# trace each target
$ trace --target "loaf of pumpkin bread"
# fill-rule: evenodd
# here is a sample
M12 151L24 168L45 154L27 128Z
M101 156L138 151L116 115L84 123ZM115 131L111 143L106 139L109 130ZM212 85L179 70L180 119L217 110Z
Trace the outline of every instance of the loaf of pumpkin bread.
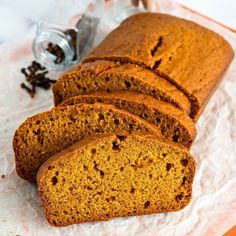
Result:
M22 178L32 182L36 180L36 175L39 168L43 162L56 153L61 151L76 142L86 137L96 134L103 134L117 132L125 132L129 133L134 131L163 136L157 126L151 124L128 112L116 108L112 105L96 104L80 104L78 105L54 108L50 111L39 114L29 118L16 130L13 141L13 146L15 154L16 169L19 176Z
M182 209L189 203L192 193L192 186L195 170L195 162L193 158L186 149L182 149L180 146L157 137L138 134L122 135L113 135L89 138L77 143L48 159L41 167L37 175L37 179L39 191L46 214L49 223L55 226L65 226L85 222L107 220L114 217L129 216L176 211Z
M191 104L191 109L190 116L196 120L199 116L208 100L218 84L231 61L233 57L233 50L229 43L222 37L216 33L200 25L190 21L169 15L157 13L140 13L132 16L122 22L120 26L109 34L100 45L92 51L85 60L85 62L92 62L100 60L118 61L122 64L130 63L150 70L168 80L185 93ZM76 75L78 69L74 69L74 75ZM72 78L73 71L69 74ZM150 80L147 76L146 81Z
M86 95L82 95L70 98L61 103L60 106L74 105L82 103L94 104L95 103L111 104L116 106L117 108L125 110L140 117L141 118L158 126L161 131L163 136L168 139L181 144L189 148L191 145L196 135L196 131L194 122L192 120L186 113L169 103L161 101L156 99L151 96L145 94L125 91L115 92L110 93L102 92L98 92Z

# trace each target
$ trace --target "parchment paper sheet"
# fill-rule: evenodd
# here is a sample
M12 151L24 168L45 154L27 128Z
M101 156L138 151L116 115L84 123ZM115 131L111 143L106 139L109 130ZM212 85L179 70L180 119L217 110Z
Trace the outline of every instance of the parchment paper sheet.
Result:
M61 228L56 228L49 225L45 218L36 187L21 179L16 175L12 145L12 139L15 129L29 116L48 109L52 106L52 95L50 91L40 91L33 100L19 86L24 79L19 71L22 67L27 66L33 57L31 51L31 42L34 32L29 32L29 34L18 40L16 44L6 45L0 49L0 236L12 235L31 236L91 236L105 236L148 235L221 235L236 223L236 59L232 63L222 82L207 106L197 125L198 134L190 152L195 156L198 165L193 187L193 198L189 206L180 212L137 217L121 218L114 219L107 222L100 222L77 225ZM165 12L193 20L218 32L228 40L236 52L236 35L220 26L184 9L172 2L163 0L157 5L153 4L153 9L160 9ZM98 30L97 42L115 26L105 13L105 16Z

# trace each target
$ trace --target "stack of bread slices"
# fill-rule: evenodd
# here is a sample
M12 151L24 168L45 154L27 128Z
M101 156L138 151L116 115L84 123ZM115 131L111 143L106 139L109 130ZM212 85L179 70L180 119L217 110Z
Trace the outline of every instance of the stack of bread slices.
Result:
M48 221L54 226L61 226L90 221L105 220L115 217L148 214L181 210L190 202L192 194L192 184L195 172L195 162L189 151L196 135L195 123L222 77L233 57L232 47L221 36L195 23L168 15L156 13L143 13L129 17L116 29L109 34L102 43L89 54L83 62L59 78L53 89L55 106L52 110L28 118L16 131L13 142L17 172L20 177L34 183L37 179L39 191Z

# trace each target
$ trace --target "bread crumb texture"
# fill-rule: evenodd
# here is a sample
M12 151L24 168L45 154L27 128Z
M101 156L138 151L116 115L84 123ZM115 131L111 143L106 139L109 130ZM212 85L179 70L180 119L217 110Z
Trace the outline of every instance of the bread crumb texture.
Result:
M37 177L39 190L46 213L47 218L51 225L62 226L90 221L107 220L114 217L138 215L175 211L180 210L188 204L191 198L192 190L192 185L195 169L195 162L191 155L185 150L176 145L171 145L154 136L137 134L129 135L109 135L98 137L89 138L75 144L68 149L55 155L43 164L40 169Z
M151 96L145 94L126 91L120 92L114 92L110 93L102 92L98 92L86 95L82 95L73 97L66 100L60 104L60 106L75 105L75 104L86 103L91 104L98 103L111 104L117 107L117 108L125 110L140 117L141 118L159 127L163 136L168 139L181 144L189 148L195 138L196 134L195 124L191 118L184 112L171 104L156 99Z
M53 155L74 143L79 141L86 137L96 134L123 132L142 132L163 136L157 126L152 125L136 116L128 112L118 109L111 105L97 104L79 104L79 105L55 108L50 111L39 114L27 119L16 131L13 141L13 146L15 154L16 165L16 169L19 176L34 183L38 169L42 163Z

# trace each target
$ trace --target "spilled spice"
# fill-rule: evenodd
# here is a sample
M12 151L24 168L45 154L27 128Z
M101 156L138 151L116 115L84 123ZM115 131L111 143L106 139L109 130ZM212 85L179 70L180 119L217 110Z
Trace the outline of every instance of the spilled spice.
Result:
M98 18L93 18L83 15L78 21L75 26L79 31L79 41L77 37L78 32L73 29L69 29L63 32L65 35L71 47L74 51L72 61L76 61L80 54L81 58L89 47L88 47L92 38L94 37L95 29L97 26L99 21ZM40 87L46 90L50 88L52 83L57 82L47 77L48 70L39 63L34 60L31 65L26 68L22 68L21 71L25 76L26 82L21 83L21 88L25 90L32 98L35 96L37 87ZM55 56L54 64L60 64L64 61L66 57L65 53L59 45L49 42L46 49L48 52ZM80 50L78 55L77 48L81 49Z
M46 90L50 88L52 83L54 83L57 81L51 79L47 77L48 71L46 68L39 63L35 61L32 61L32 64L26 68L22 68L21 71L25 76L27 83L22 82L21 84L21 88L23 89L33 98L36 93L36 87L40 87ZM50 42L49 44L48 42L47 49L45 49L56 57L54 61L55 64L59 64L62 63L65 58L65 55L63 50L56 44L54 44ZM66 31L66 33L71 38L73 46L75 47L76 41L76 35L74 31L70 30ZM76 60L77 57L75 53L73 60Z
M26 83L21 83L21 88L23 89L33 98L36 92L36 87L40 87L46 90L50 88L52 83L55 83L56 81L57 80L53 80L47 77L48 72L46 69L46 67L44 67L39 63L35 61L33 61L31 65L26 68L22 68L21 71L25 76L26 80Z

